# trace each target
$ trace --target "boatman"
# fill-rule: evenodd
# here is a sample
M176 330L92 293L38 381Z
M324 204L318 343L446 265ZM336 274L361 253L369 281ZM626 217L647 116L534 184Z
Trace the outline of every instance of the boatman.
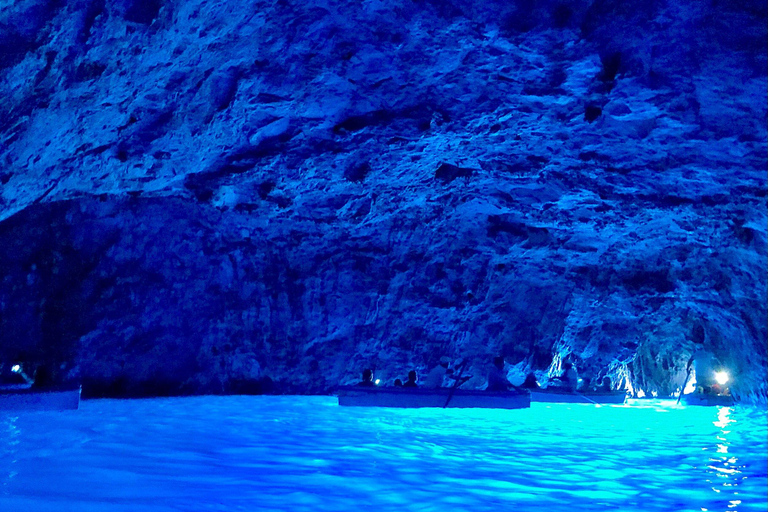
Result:
M442 356L440 359L439 365L432 369L422 380L422 387L430 389L440 388L443 387L445 377L449 372L450 357Z
M562 374L553 378L560 381L558 387L560 387L567 391L573 392L576 391L578 380L578 373L571 362L566 361L562 363Z
M504 371L504 360L502 356L498 356L493 358L493 365L489 371L488 376L488 383L485 391L507 391L514 387L508 380Z

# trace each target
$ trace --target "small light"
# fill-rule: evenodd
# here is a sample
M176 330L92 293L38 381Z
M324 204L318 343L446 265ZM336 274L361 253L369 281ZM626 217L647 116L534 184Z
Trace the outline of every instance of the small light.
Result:
M376 385L379 385L380 383L380 379L376 379L375 382Z
M716 372L715 375L715 380L716 380L718 384L722 385L726 384L729 380L729 375L725 372Z
M17 364L15 365L13 365L11 369L13 371L11 372L17 373L21 372L21 366Z

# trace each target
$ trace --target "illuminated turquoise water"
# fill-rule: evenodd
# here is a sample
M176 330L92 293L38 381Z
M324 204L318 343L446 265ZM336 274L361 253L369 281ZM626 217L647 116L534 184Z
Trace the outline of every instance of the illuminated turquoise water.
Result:
M400 410L338 407L333 397L198 397L173 399L85 401L79 411L59 413L0 414L0 511L261 511L265 510L316 511L459 511L542 510L547 512L588 510L667 511L766 511L767 413L745 408L676 407L646 401L635 407L582 405L534 404L531 409L514 411L472 410Z

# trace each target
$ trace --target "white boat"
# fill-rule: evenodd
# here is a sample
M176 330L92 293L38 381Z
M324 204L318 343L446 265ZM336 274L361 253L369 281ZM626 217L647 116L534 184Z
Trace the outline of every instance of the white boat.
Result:
M530 407L530 394L526 392L494 392L445 388L432 389L418 388L384 388L357 386L348 386L337 389L338 402L340 406L386 407L395 408L482 408L515 409Z
M18 389L0 388L0 412L9 411L30 411L53 410L74 410L79 408L81 388L29 388Z
M623 404L626 398L626 393L622 391L608 392L598 392L592 391L586 392L570 391L560 388L549 388L547 389L541 389L531 390L531 402L560 403L611 404Z

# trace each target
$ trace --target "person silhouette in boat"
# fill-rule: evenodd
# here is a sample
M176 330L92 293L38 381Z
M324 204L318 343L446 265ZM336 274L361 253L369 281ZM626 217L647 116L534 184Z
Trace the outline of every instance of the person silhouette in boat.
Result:
M576 390L578 383L578 375L572 363L566 361L562 363L562 374L554 378L560 381L558 386L567 391L573 392Z
M532 372L528 372L528 375L525 376L525 379L521 385L520 383L520 387L524 389L541 389L538 382L536 380L536 375Z
M449 372L450 357L444 356L440 358L439 365L432 369L422 381L422 387L431 389L443 387L445 377Z
M371 387L375 386L373 378L373 371L370 369L365 369L362 374L362 380L356 385L366 387Z
M529 372L526 377L524 381L520 387L527 389L541 389L538 383L535 375L533 372Z
M444 356L440 358L440 364L432 369L422 381L422 387L432 389L444 387L447 381L449 383L448 387L458 387L471 378L471 376L462 376L454 375L454 371L450 368L451 358ZM467 361L463 361L458 367L463 369ZM457 380L461 382L456 383Z
M404 384L403 383L401 379L397 378L394 381L394 387L403 387Z
M493 360L493 364L488 373L488 383L485 391L507 391L514 388L514 387L508 380L504 371L504 358L500 356L496 356Z
M595 388L595 391L602 393L608 393L612 392L612 382L610 376L604 376L600 385Z
M592 389L594 386L592 375L590 372L585 372L578 381L577 387L577 391L583 393L592 391Z
M403 385L403 387L410 388L417 388L418 386L417 382L418 380L417 372L415 370L411 370L408 374L408 378L407 380Z
M39 366L36 370L34 374L34 382L31 386L35 388L53 387L53 377L51 373L48 365L44 364Z

